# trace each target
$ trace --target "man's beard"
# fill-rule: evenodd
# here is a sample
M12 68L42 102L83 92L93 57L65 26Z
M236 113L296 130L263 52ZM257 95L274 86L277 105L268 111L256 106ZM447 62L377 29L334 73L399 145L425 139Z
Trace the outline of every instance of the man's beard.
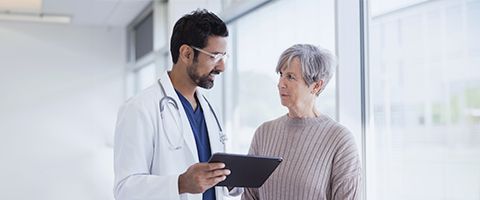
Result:
M194 62L192 65L187 68L187 72L190 78L195 82L197 86L207 89L209 89L213 87L214 85L214 81L209 79L209 76L213 74L215 74L215 75L220 73L220 71L216 70L212 70L209 74L202 76L198 74L196 70L198 67L198 62Z

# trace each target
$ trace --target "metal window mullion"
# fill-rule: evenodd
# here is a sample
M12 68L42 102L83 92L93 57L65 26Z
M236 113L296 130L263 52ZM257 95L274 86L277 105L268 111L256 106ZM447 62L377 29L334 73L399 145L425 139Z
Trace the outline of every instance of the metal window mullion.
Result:
M368 97L367 88L368 84L367 73L367 50L366 46L367 38L367 13L366 0L360 0L356 1L348 0L335 0L336 18L336 51L338 59L337 82L336 106L337 114L337 120L348 128L354 135L356 139L357 145L359 147L363 166L363 194L362 198L366 200L366 165L366 136L368 115L367 110L367 101Z

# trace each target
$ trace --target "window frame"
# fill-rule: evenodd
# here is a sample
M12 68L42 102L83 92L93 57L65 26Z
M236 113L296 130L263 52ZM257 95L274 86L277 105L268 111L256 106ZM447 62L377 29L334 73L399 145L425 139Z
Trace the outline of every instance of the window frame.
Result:
M340 0L336 2L336 53L338 61L337 66L336 80L337 85L336 90L337 121L348 128L354 135L360 154L362 162L362 199L366 199L366 184L367 178L366 169L367 165L366 160L366 136L370 122L370 115L368 95L368 40L368 0L350 1L344 0Z
M136 56L136 43L135 38L136 32L135 28L140 24L146 20L151 14L153 18L153 39L152 43L154 43L155 37L155 17L154 6L153 2L147 5L127 26L126 30L127 38L127 57L127 61L125 73L125 80L129 80L126 78L129 76L133 76L133 83L129 83L128 81L125 81L125 89L130 88L129 85L133 85L132 91L125 91L124 97L128 98L129 95L133 95L139 92L139 81L138 72L143 68L149 65L155 61L155 57L154 52L155 46L153 46L153 49L149 52L137 59Z

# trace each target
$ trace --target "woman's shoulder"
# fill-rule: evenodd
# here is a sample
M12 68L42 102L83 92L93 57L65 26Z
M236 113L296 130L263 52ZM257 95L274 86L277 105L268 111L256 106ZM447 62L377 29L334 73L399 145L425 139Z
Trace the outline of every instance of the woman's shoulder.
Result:
M250 152L259 153L260 149L259 148L267 143L271 142L271 138L273 138L273 137L284 129L284 126L282 125L284 120L284 116L281 116L275 119L271 120L269 120L264 122L256 129L251 143Z
M332 119L326 121L327 126L329 126L324 129L325 130L329 131L327 135L335 139L331 140L335 146L340 150L344 149L343 150L352 148L356 148L355 145L356 145L355 138L353 134L347 127L336 121Z
M257 130L270 129L274 127L278 127L280 125L285 123L286 115L281 115L283 116L278 117L275 119L269 120L262 123L257 129Z
M325 115L322 117L321 123L317 124L319 126L326 127L329 132L334 132L340 134L351 134L348 128L343 125L335 120Z

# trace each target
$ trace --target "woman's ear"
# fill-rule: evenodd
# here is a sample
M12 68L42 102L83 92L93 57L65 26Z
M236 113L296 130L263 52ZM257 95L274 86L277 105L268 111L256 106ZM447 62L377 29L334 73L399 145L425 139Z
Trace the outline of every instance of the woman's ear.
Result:
M312 94L316 94L318 96L320 93L324 85L324 81L323 80L319 80L319 81L313 83L314 85Z
M179 51L179 61L180 59L183 63L190 64L193 60L193 58L194 56L192 48L189 46L184 44L180 46Z

